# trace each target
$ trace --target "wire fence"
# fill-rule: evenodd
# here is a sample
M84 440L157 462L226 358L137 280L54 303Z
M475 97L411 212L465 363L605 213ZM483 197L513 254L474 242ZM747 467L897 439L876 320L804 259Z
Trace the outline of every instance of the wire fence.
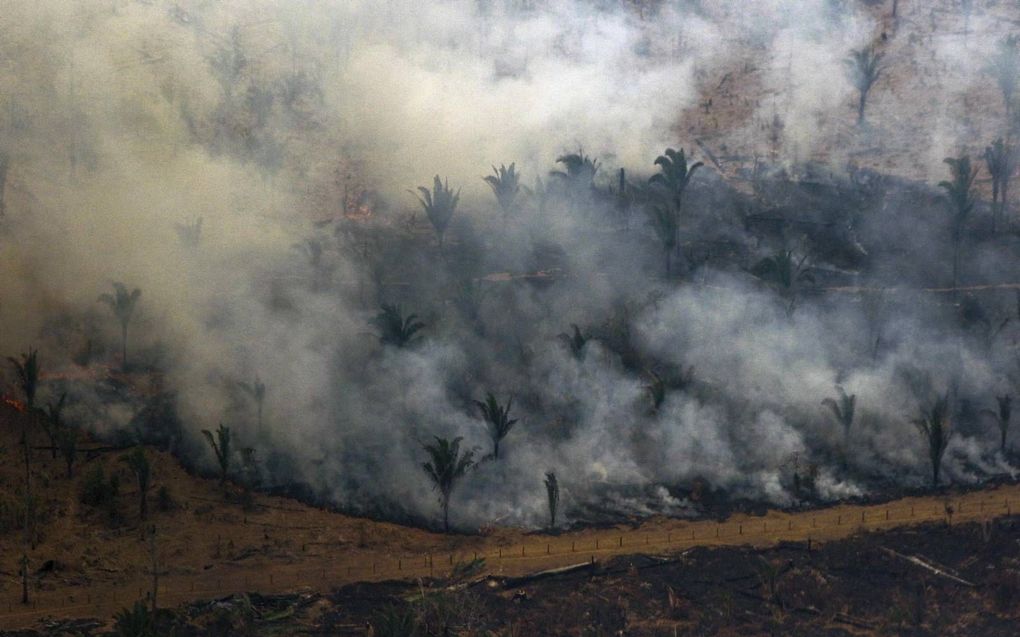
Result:
M745 517L724 521L669 521L664 529L591 531L554 537L545 535L517 544L473 550L376 556L349 561L341 554L311 569L305 565L277 565L259 572L164 575L160 579L156 598L162 606L193 600L210 599L247 592L274 594L303 591L323 591L349 583L422 578L449 578L475 560L485 560L475 575L510 576L597 560L618 555L641 553L675 553L697 547L753 545L769 546L784 542L802 542L809 551L814 543L840 539L859 532L869 532L936 521L955 523L984 520L1011 514L1018 500L1006 494L977 492L948 499L923 499L870 506L842 507L822 511L772 515L763 518ZM109 617L122 608L149 597L151 590L151 574L122 585L103 584L75 587L72 592L33 590L30 605L19 604L21 586L6 588L10 599L0 603L0 628L22 625L47 616L84 616Z

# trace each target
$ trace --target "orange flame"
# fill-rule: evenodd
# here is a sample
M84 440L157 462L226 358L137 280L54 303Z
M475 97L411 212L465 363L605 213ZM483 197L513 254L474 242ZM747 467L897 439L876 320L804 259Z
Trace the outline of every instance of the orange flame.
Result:
M3 398L3 402L16 410L21 413L26 412L26 407L24 403L18 400L10 398L5 396Z

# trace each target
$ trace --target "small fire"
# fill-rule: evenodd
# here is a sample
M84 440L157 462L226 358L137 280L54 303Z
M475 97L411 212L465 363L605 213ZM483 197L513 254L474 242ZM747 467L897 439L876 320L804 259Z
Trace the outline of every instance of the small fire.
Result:
M22 413L26 412L26 408L25 404L21 401L11 398L5 396L2 400L6 404L13 408L19 412Z

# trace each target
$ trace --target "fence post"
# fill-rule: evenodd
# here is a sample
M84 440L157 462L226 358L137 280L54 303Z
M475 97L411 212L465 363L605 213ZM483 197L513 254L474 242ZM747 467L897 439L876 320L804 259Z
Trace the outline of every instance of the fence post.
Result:
M623 538L621 535L619 538L619 547L622 548L623 542Z

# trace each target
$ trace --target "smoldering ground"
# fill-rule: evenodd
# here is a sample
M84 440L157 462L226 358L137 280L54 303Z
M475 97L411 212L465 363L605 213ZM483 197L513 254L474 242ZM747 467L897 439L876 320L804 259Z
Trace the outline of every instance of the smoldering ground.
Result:
M856 496L895 484L917 486L926 481L926 448L910 421L941 392L953 391L960 423L946 456L946 478L965 483L1013 471L981 411L1016 386L1013 293L991 291L956 303L944 293L910 291L945 285L949 277L947 203L930 183L944 177L941 159L978 139L947 109L923 145L927 185L852 169L828 140L828 121L855 99L843 67L848 50L869 44L882 27L877 11L857 2L678 3L550 2L122 2L90 8L51 2L13 2L0 29L4 153L9 159L0 250L0 343L8 353L39 345L49 374L47 398L69 391L69 418L105 436L160 442L200 468L214 462L198 432L224 422L256 455L263 486L303 485L311 496L350 509L425 520L436 512L435 494L421 469L424 442L457 435L481 458L492 445L474 402L491 390L519 419L495 460L481 462L454 491L454 520L464 528L497 521L536 525L546 521L543 475L554 470L562 483L567 519L582 519L593 504L636 513L693 511L685 493L700 481L731 495L782 504ZM738 50L753 50L774 98L753 106L733 131L747 155L770 155L757 124L782 109L785 156L777 156L747 184L722 175L694 146L677 114L700 109L702 94L736 59ZM686 195L678 271L664 279L662 245L649 227L642 193L657 155L680 144L705 163ZM965 244L965 283L1016 281L1016 238L982 232L986 210L980 206ZM128 335L133 374L106 378L103 365L118 368L119 328L97 299L116 280L143 291ZM442 250L412 194L438 173L462 194ZM803 256L817 283L778 290L748 273L757 262L784 249ZM417 315L426 327L410 348L380 344L372 320L385 302ZM481 176L513 161L531 192L511 215L501 214ZM969 70L1003 27L991 18L971 22L974 55L945 38L931 41L932 54ZM858 396L859 413L848 444L821 403L839 385ZM599 160L594 184L549 175L570 152ZM911 95L875 90L881 114L911 111ZM989 79L961 71L943 90L963 94ZM881 293L817 292L845 285L898 290ZM266 388L260 424L251 388L257 378ZM613 193L622 167L633 199ZM874 115L873 136L897 120ZM804 159L824 151L827 163L805 167ZM664 384L662 401L653 400L656 378ZM583 342L567 344L575 324Z

